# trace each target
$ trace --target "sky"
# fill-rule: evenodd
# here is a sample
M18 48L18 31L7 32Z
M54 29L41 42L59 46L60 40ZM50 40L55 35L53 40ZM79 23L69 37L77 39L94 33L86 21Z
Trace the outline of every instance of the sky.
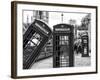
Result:
M81 24L82 17L83 19L87 14L86 13L82 13L70 12L64 12L63 15L63 22L62 21L62 15L61 17L62 13L63 12L49 12L49 23L48 23L52 30L53 26L54 25L62 23L70 24L69 23L70 18L71 19L76 20L76 24L79 25ZM27 21L27 15L28 17L28 22L31 23L31 16L33 15L33 11L24 11L23 16L23 22L26 23Z
M57 24L62 23L70 24L69 23L70 18L71 19L76 20L76 24L79 25L81 24L82 17L83 18L88 14L84 14L74 13L63 13L63 23L62 20L62 15L61 17L62 13L60 12L50 12L49 17L49 23L50 27Z

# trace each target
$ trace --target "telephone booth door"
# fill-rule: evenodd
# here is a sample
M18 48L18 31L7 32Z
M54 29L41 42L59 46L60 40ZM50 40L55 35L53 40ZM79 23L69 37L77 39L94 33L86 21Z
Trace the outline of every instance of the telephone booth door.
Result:
M71 33L71 27L73 26L69 27L67 26L69 25L64 25L63 23L63 27L64 26L63 28L59 28L60 31L54 31L57 29L54 29L53 40L53 46L54 44L53 51L53 67L66 67L73 66L73 46L72 48L73 44L73 33ZM62 26L56 25L60 27ZM64 27L66 28L64 31ZM53 27L56 28L56 27L57 26Z
M70 51L69 47L70 49L69 45L70 41L69 43L69 35L63 35L59 36L60 38L59 43L60 49L60 53L59 58L60 56L60 67L65 67L69 66L69 51L70 53L69 49Z
M82 57L88 57L89 56L89 52L88 39L88 35L84 35L83 37L82 35Z

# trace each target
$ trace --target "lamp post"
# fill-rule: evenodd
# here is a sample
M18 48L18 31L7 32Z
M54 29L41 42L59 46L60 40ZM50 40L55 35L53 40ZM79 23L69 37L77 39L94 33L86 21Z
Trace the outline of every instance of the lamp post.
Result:
M61 20L63 24L63 16L64 16L62 12L61 16Z

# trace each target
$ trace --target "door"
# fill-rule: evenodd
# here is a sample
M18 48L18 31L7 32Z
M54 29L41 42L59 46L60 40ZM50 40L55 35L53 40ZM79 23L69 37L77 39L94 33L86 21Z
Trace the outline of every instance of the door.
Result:
M59 41L60 51L59 60L60 58L59 62L60 60L60 67L68 67L69 65L69 55L70 51L69 40L69 36L67 35L60 35L62 36L58 36L60 37Z
M57 34L55 37L54 45L55 43L54 48L54 53L55 51L54 56L54 61L55 61L57 62L53 64L57 67L66 67L70 66L70 60L69 62L70 52L70 36L69 38L70 35L65 34L61 35L63 34Z

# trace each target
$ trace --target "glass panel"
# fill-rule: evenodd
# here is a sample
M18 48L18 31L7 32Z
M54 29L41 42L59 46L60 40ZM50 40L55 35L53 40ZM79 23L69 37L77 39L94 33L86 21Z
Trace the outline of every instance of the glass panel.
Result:
M87 47L85 47L84 50L84 54L87 54Z
M33 43L37 45L38 46L39 45L41 40L42 40L42 38L39 34L35 33L32 37L31 39Z
M87 43L87 40L85 38L84 43Z
M38 42L38 40L36 39L32 39L32 40L36 45Z
M69 45L69 41L67 40L69 40L68 36L60 36L59 46L60 45Z

